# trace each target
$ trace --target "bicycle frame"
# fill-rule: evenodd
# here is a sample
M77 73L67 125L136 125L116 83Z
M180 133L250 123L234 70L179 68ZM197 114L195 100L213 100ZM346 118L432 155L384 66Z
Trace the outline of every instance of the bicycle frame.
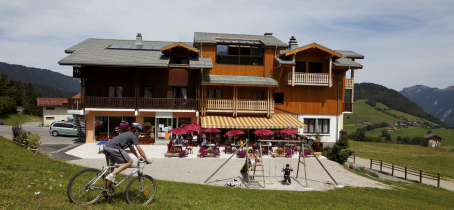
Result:
M117 188L120 185L125 181L136 173L139 172L139 176L140 176L144 173L141 171L140 170L140 166L141 162L138 162L138 164L127 168L136 168L136 170L135 170L128 175L128 176L123 179L117 184L113 186L113 188ZM100 179L101 179L103 174L106 174L110 169L115 168L117 168L121 165L112 165L114 166L109 166L104 169L101 173L101 174L96 177L95 179L90 181L89 183L95 183ZM110 190L108 189L92 186L90 186L89 189L95 189L108 192ZM154 159L149 163L150 165L154 160Z

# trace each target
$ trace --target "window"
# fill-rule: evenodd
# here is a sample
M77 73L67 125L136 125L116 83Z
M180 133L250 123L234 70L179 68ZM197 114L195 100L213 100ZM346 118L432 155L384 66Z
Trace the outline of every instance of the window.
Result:
M55 107L46 107L46 110L55 110Z
M218 44L216 51L216 64L229 64L250 65L263 65L262 45L226 45Z
M55 120L55 117L46 117L46 120Z
M262 92L253 92L253 100L264 100L264 93Z
M108 89L108 97L122 97L122 86L109 86Z
M318 62L309 62L309 73L322 73L323 71L323 67L322 63Z
M174 98L182 98L187 99L187 88L185 87L175 87L173 88L174 90L173 94Z
M296 62L295 72L300 72L305 73L306 71L306 62Z
M209 93L208 98L212 99L216 98L214 99L222 99L222 90L220 89L209 89Z
M345 103L352 103L351 99L352 93L352 89L345 89L344 102Z
M275 104L283 104L284 98L284 93L273 93L273 98L275 102Z
M329 124L330 120L328 119L318 119L318 121L317 132L320 133L328 134L329 132Z
M152 98L152 87L144 87L144 98Z
M328 119L312 119L308 118L310 119L304 119L304 125L305 123L307 127L304 129L304 133L316 133L329 134L330 125L329 127L330 120Z
M172 57L172 64L188 64L188 58L186 57Z
M307 127L304 129L304 133L315 133L315 119L304 119L304 125L305 123Z

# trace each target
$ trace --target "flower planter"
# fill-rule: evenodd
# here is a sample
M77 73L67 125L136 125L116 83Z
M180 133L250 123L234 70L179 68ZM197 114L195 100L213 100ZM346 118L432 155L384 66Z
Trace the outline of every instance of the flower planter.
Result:
M199 153L198 156L200 156L200 158L207 157L213 157L218 158L220 155L221 154L217 155L211 154L203 155Z
M312 145L313 149L317 152L323 152L323 142L318 142L320 143L315 143Z
M316 152L314 153L315 157L319 158L319 156L323 153L319 152Z
M179 157L179 153L166 153L165 152L164 157L172 158L170 157Z
M271 154L274 158L281 157L285 157L287 156L283 153L281 154L275 153L271 153Z

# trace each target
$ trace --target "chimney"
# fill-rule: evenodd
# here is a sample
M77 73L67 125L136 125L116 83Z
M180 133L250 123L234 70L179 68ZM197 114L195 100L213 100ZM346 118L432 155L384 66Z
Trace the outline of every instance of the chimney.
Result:
M142 38L141 33L137 33L136 39L136 43L134 44L138 45L142 45Z
M270 32L266 32L265 31L264 36L272 36L274 34Z
M294 50L298 48L298 42L294 36L293 35L290 39L289 44L289 50Z

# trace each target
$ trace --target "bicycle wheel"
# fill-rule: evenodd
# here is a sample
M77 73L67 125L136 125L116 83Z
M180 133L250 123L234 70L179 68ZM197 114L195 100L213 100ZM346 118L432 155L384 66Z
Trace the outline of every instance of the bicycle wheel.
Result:
M98 189L89 189L92 187L103 188L104 175L98 179L97 178L101 175L101 171L97 169L92 168L88 168L80 171L73 176L70 181L67 188L67 194L71 202L78 204L92 204L96 202L102 195L102 191Z
M144 205L150 203L154 197L156 193L156 188L157 190L156 184L154 180L151 176L145 175L143 176L138 176L131 180L126 189L125 195L126 197L126 201L130 204L140 204Z

